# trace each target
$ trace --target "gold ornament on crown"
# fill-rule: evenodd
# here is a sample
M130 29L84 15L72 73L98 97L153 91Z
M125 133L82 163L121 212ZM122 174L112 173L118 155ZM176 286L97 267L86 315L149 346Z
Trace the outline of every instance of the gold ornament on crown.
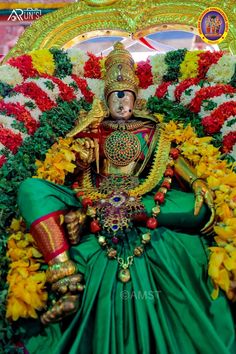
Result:
M121 42L117 42L114 46L114 50L110 52L105 62L106 73L105 82L105 86L104 91L106 101L108 98L109 94L115 91L120 91L127 90L133 92L137 97L138 87L138 79L135 73L134 61L130 53L126 50Z

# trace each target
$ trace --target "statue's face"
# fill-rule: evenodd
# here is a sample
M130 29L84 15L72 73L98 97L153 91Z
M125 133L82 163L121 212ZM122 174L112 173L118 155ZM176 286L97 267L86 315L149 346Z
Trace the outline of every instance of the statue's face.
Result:
M135 98L133 93L129 91L121 91L117 92L117 91L111 93L108 98L108 105L110 112L111 117L115 120L128 120L132 115L134 106Z

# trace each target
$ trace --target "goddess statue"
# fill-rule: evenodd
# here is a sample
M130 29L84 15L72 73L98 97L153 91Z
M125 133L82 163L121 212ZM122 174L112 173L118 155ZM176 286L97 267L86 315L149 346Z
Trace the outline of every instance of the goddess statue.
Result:
M155 117L139 109L137 103L138 84L132 55L118 42L106 60L105 98L107 107L95 99L92 110L86 115L81 115L76 126L68 135L78 141L76 190L40 179L27 179L21 185L18 197L20 210L48 266L47 279L55 299L41 318L47 335L41 334L30 338L26 346L30 353L107 353L163 353L181 354L212 353L227 354L236 352L234 324L228 301L222 293L216 301L211 298L212 284L207 274L207 241L204 235L211 233L215 216L212 193L205 181L197 177L192 167L171 144L165 126L157 121Z

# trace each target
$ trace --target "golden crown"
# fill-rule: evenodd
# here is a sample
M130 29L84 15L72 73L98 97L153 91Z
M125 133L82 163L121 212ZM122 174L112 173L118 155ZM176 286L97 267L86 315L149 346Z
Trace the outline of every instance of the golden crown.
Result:
M106 101L108 98L109 94L115 91L120 91L127 90L133 92L137 97L138 87L138 79L135 73L134 61L130 53L126 50L121 42L117 42L114 46L114 50L109 53L105 62L106 73L105 82L105 87L104 92Z

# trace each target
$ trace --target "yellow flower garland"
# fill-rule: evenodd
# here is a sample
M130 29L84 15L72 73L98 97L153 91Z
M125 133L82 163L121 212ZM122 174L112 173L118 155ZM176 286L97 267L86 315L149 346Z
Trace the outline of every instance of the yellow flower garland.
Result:
M225 161L220 159L221 155L218 149L211 144L212 137L208 137L198 138L190 125L183 129L183 124L177 124L172 121L168 123L166 128L170 133L171 139L177 143L182 155L194 164L198 176L206 179L209 186L214 192L214 201L216 209L217 224L214 228L216 246L209 248L211 252L209 262L208 273L212 280L214 285L214 290L212 294L213 299L217 298L219 292L219 288L223 289L230 300L236 301L236 292L231 287L232 282L236 282L236 190L236 173L232 172L236 164L230 164Z
M76 160L76 152L78 152L78 144L71 138L60 138L59 141L54 144L53 145L46 155L46 159L42 162L38 160L36 161L37 171L37 175L36 177L48 180L61 185L64 184L65 178L68 173L73 173L76 167L75 163L72 162Z
M53 56L48 49L41 49L39 50L33 51L29 53L32 59L33 67L41 74L47 73L49 75L53 75L55 70L55 65Z
M194 78L198 76L198 66L199 54L204 51L198 51L189 51L187 52L183 61L180 65L180 73L181 75L179 80L181 81L190 78Z
M29 233L25 233L25 230L21 220L13 219L10 228L11 235L8 240L8 248L7 255L10 260L9 273L8 271L7 281L9 285L7 301L7 306L6 317L11 319L14 321L21 317L26 318L30 317L37 318L38 316L36 311L41 310L45 307L48 295L45 289L46 275L44 271L39 271L42 260L42 256L38 251L35 245L35 243L32 237Z

